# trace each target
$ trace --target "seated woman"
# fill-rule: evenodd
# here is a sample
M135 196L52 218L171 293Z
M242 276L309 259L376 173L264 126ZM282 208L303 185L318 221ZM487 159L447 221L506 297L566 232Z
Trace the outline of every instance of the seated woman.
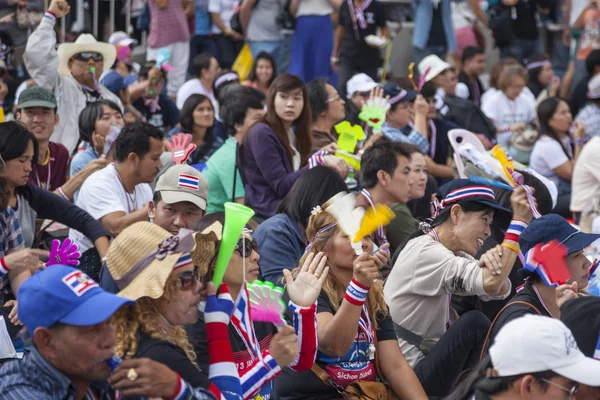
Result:
M560 85L560 78L554 76L551 62L546 56L538 55L528 58L526 68L528 76L528 80L527 87L536 99L536 104L538 104L545 99L558 96Z
M313 120L312 136L313 140L311 152L326 151L333 153L337 150L337 145L338 135L334 128L336 124L344 120L345 114L345 100L341 98L338 92L333 86L329 84L327 79L319 79L309 82L306 88L311 108Z
M490 351L490 355L485 357L462 381L445 400L474 400L497 399L524 400L575 399L592 400L598 397L581 396L578 388L581 384L596 386L600 385L600 362L591 358L587 358L579 349L575 338L567 326L560 321L538 316L529 315L511 322L502 329ZM546 347L548 343L562 343L562 346L553 346L551 351Z
M112 243L105 262L120 289L119 295L135 301L134 306L121 308L113 317L117 338L116 354L123 358L148 358L166 365L194 388L202 388L210 391L218 399L240 399L241 387L237 373L232 367L234 359L226 331L234 305L225 284L221 287L217 309L209 308L208 301L205 312L210 362L209 371L211 379L201 373L195 361L197 357L182 326L196 322L198 315L198 306L203 297L197 267L192 264L190 253L197 244L192 231L183 229L175 236L156 225L148 222L138 222L125 229ZM214 285L210 284L207 290L215 292ZM179 398L176 392L172 398Z
M265 52L260 52L254 61L251 71L247 78L242 84L242 85L254 88L263 92L266 96L269 89L276 77L276 68L275 61L269 53Z
M283 269L292 269L297 265L304 253L307 243L305 233L312 210L316 207L321 205L338 193L348 189L344 181L335 171L328 168L319 166L311 169L300 177L295 183L279 205L275 215L259 225L253 236L260 249L261 259L259 267L262 278L276 285L283 286L283 279Z
M525 283L516 294L500 312L490 328L486 346L491 345L500 329L510 321L526 314L537 314L549 317L560 318L560 306L568 300L577 297L579 292L588 286L589 280L591 263L582 251L600 237L600 235L580 232L569 224L564 218L555 214L548 214L532 222L519 238L522 253L526 255L528 251L538 244L543 244L556 240L567 248L567 256L564 261L572 278L568 284L557 287L546 286L539 275L523 269L518 272L525 279ZM483 352L487 351L487 347L484 347ZM587 295L583 291L580 295Z
M379 268L381 252L373 256L373 241L369 236L362 240L363 254L357 257L347 237L340 230L334 218L326 212L316 211L310 220L305 234L312 239L300 264L321 252L326 252L330 270L318 300L317 319L319 346L315 366L312 371L293 373L287 370L277 379L275 397L280 400L298 399L307 400L340 398L340 391L356 380L373 381L379 378L387 381L395 398L407 400L418 400L427 398L412 369L400 351L389 313L383 297ZM297 268L292 273L295 277L301 269Z
M296 180L310 169L318 165L323 165L334 169L344 178L349 174L349 167L345 160L331 155L316 154L311 156L312 142L311 131L312 121L306 88L303 82L296 76L285 74L275 79L268 94L266 104L266 115L249 130L240 147L240 171L245 185L245 204L256 211L255 219L261 222L275 213L278 204L287 194Z
M531 153L530 162L530 167L537 172L553 181L558 189L558 197L556 206L553 211L565 217L570 217L571 181L575 164L584 144L585 126L578 121L573 132L574 146L572 146L570 131L573 120L568 104L562 99L555 97L544 100L538 107L539 135Z
M517 257L518 243L516 236L506 236L502 245L491 250L478 261L473 258L491 233L492 220L512 213L498 204L491 189L480 185L476 185L465 179L457 179L441 187L437 196L441 203L437 206L438 212L430 225L422 222L420 231L416 232L401 251L387 280L384 292L403 352L414 369L428 395L439 397L447 395L461 372L472 367L477 363L490 322L480 311L471 311L457 319L451 305L451 295L476 295L486 301L506 298L510 292L511 286L508 276ZM516 188L511 199L515 219L528 222L532 219L532 213L527 202L524 189Z
M20 223L25 247L33 247L36 231L36 218L47 219L58 222L83 233L94 243L100 257L104 257L109 246L108 235L99 222L91 217L88 213L59 196L33 185L27 183L30 172L31 174L33 160L37 160L37 141L34 135L22 125L16 122L7 122L0 124L0 152L6 164L6 176L10 182L10 198L9 205L14 209Z
M250 322L238 317L245 309L238 309L232 318L232 322L229 326L229 337L241 382L244 399L270 398L273 390L273 379L286 367L293 371L305 371L311 368L315 360L317 338L315 314L316 308L316 301L328 272L325 266L326 258L322 254L307 261L300 275L293 279L288 271L286 277L286 292L289 298L289 308L293 314L292 326L277 326L268 322ZM258 262L260 258L256 244L249 231L245 230L241 234L223 277L223 282L228 286L233 299L247 299L248 294L245 285L256 280L259 274ZM223 213L219 213L200 221L196 228L202 230L201 239L203 243L192 255L192 260L198 268L204 282L209 282L213 276L216 259L221 242L221 238L225 217ZM206 326L204 318L201 314L197 322L187 327L188 336L198 357L197 363L204 375L208 376L209 359Z

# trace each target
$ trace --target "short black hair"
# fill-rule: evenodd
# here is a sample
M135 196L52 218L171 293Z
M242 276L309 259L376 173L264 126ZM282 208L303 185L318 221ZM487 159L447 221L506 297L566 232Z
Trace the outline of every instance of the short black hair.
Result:
M32 141L34 149L33 164L37 163L38 157L38 142L34 134L30 131L22 124L16 121L10 121L8 122L0 123L0 155L5 162L7 162L20 157L24 154L30 141L31 143Z
M470 60L476 56L481 54L485 54L484 50L479 47L469 46L463 50L463 51L461 60L463 64L466 61Z
M336 172L329 168L321 166L317 166L309 170L298 178L288 193L282 200L277 209L277 213L283 213L289 216L304 227L307 227L309 218L314 207L323 205L328 200L340 192L347 190L347 186L344 180Z
M92 143L92 135L95 130L96 122L103 116L103 106L105 105L120 113L123 114L119 106L115 103L106 99L100 99L100 100L87 104L85 108L81 112L78 119L79 133L82 140L87 142Z
M421 88L421 93L425 99L435 97L436 92L436 88L432 81L429 81L424 83L422 89Z
M397 156L401 156L411 160L411 154L415 153L414 147L407 143L391 141L385 137L379 139L370 147L365 151L361 159L361 186L368 189L375 187L378 183L377 173L382 170L393 176L398 164Z
M203 53L198 55L193 59L193 68L195 76L199 78L201 77L202 70L206 70L210 69L211 59L214 58L211 54L205 53Z
M117 162L122 162L126 160L130 153L135 153L141 160L150 150L150 139L154 138L162 141L164 137L163 132L158 128L146 122L135 122L130 124L125 125L121 131L115 142L115 158Z
M595 49L588 55L585 61L586 69L589 75L593 75L594 73L594 69L596 66L600 66L600 49Z
M261 92L253 88L241 86L235 90L235 96L232 96L230 100L224 103L220 110L220 114L221 120L228 135L232 136L236 134L235 125L238 124L243 124L248 110L251 109L260 110L264 108L265 95Z
M313 122L317 121L320 114L327 111L329 106L327 102L328 98L326 87L328 83L328 79L317 79L308 83L306 87L307 91L312 114L313 118Z

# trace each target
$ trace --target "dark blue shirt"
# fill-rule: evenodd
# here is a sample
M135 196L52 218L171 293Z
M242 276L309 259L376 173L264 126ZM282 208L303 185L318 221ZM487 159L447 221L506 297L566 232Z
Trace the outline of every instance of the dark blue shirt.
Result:
M164 94L159 94L158 103L160 110L152 111L150 107L145 105L143 97L134 102L133 105L146 119L148 123L163 130L164 133L179 123L180 115L179 110L174 102Z

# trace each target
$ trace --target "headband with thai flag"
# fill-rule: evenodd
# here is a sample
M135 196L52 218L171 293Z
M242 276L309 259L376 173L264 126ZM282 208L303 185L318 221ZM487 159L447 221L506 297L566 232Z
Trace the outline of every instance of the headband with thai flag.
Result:
M463 200L477 201L480 200L489 200L496 201L494 194L492 189L484 186L468 186L451 191L440 203L433 203L434 215L435 218L444 208L450 204Z
M550 61L546 60L542 60L544 61L540 61L529 63L527 64L526 69L529 70L537 68L542 67L545 65L550 64Z
M400 89L400 92L396 95L390 98L389 97L388 104L392 105L400 101L405 98L408 93L406 90L402 89Z

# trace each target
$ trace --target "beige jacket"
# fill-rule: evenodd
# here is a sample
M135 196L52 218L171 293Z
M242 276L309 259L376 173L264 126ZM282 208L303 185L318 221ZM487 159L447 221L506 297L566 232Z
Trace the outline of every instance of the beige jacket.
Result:
M426 339L439 340L445 332L450 312L450 294L463 295L476 295L485 301L506 298L510 293L510 282L507 278L508 290L500 296L491 296L486 293L483 286L483 272L474 258L464 253L455 254L428 235L423 235L408 242L400 254L385 284L384 295L394 322L408 330ZM419 349L399 338L399 345L408 362L414 367L425 356Z
M40 86L53 91L56 97L58 104L59 125L55 128L51 141L63 144L71 153L75 150L80 139L78 124L78 118L80 113L86 105L86 97L81 86L75 80L72 76L63 76L58 72L59 60L56 49L56 35L54 31L55 22L45 16L38 27L29 37L24 55L25 65L33 80ZM123 108L119 98L103 85L99 85L99 90L102 98L112 101L118 105L123 112ZM106 69L112 67L104 65Z

